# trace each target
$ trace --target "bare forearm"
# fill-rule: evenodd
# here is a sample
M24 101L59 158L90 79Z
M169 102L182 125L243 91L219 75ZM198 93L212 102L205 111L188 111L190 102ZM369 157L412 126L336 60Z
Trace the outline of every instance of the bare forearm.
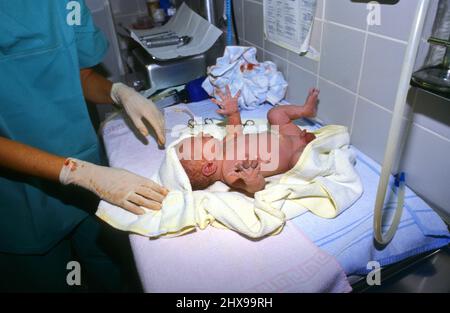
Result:
M60 172L65 160L64 158L54 155L48 153L38 149L1 137L0 138L0 167L8 169L20 173L54 181L58 181Z
M110 95L111 93L112 83L101 75L97 73L92 69L84 69L80 71L80 77L84 96L87 101L97 104L107 104L114 103Z

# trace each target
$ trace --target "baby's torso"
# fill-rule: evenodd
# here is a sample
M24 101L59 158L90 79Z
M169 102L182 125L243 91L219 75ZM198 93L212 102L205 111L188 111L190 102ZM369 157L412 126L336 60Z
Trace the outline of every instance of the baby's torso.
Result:
M261 172L263 176L268 177L287 172L295 166L301 155L306 145L306 143L298 136L289 135L269 132L262 132L264 133L239 135L226 144L226 154L225 158L229 168L233 168L240 161L245 159L261 161Z

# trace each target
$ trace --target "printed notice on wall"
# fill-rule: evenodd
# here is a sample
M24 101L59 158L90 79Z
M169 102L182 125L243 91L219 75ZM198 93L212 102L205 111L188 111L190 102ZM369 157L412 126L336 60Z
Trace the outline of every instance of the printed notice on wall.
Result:
M276 44L299 54L308 52L312 28L314 20L317 0L264 0L264 30L266 39Z

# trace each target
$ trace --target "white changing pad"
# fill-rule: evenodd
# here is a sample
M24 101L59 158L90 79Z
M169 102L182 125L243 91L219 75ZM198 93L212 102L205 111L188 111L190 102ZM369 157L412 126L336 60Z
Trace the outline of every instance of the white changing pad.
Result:
M279 235L256 241L249 240L229 230L210 228L173 239L159 239L153 240L137 235L131 235L130 240L140 278L145 292L200 292L204 293L219 292L249 292L253 293L304 292L350 292L351 288L343 270L333 257L313 245L294 224L289 223ZM307 246L303 244L305 240L312 244Z

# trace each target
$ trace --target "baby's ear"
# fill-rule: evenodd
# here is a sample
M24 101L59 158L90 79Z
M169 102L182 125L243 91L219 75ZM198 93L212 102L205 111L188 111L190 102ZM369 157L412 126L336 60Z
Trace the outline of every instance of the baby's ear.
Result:
M216 163L217 162L209 161L204 163L201 170L203 175L207 177L208 177L216 173L218 167Z

